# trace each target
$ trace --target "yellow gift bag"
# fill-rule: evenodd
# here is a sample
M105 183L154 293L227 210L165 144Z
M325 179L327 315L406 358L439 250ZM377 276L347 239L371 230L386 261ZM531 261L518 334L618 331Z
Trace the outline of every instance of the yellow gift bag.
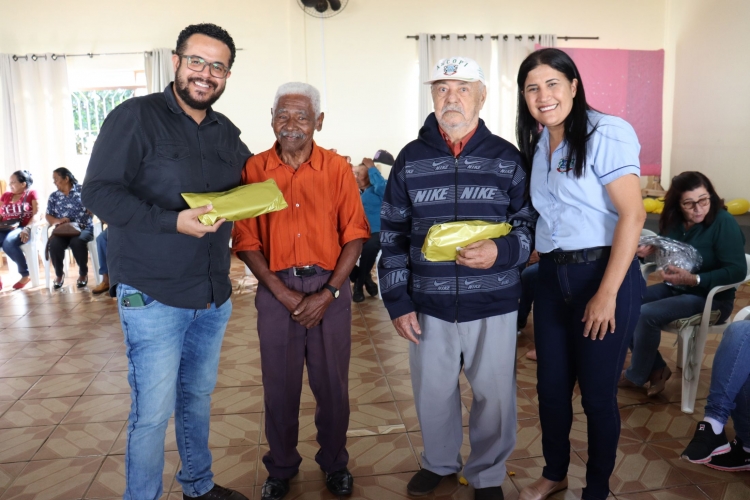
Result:
M490 223L477 220L473 221L461 221L438 224L431 227L423 243L422 251L428 261L455 261L459 249L477 241L505 236L511 231L512 227L509 223Z
M284 209L288 206L281 192L272 178L263 182L244 185L225 192L211 193L182 193L182 196L191 208L201 207L210 204L214 205L212 211L199 217L199 219L204 225L211 226L218 220L222 218L231 221L236 221L256 217L263 214Z

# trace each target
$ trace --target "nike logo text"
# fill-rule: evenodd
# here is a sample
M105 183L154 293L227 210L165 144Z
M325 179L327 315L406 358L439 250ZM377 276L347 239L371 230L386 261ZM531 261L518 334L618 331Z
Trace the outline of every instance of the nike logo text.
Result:
M479 187L464 187L463 191L461 194L460 199L465 200L493 200L498 189L497 188Z
M448 192L448 188L435 188L437 189L418 190L414 197L414 203L441 201L446 200Z

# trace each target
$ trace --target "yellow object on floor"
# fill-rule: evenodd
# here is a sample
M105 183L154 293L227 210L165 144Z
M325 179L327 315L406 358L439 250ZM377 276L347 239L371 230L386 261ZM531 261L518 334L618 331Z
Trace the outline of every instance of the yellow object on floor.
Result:
M461 476L460 476L458 480L460 485L468 486L469 484L465 477Z
M207 226L212 226L218 220L223 218L229 221L236 221L256 217L263 214L277 211L287 208L287 204L281 192L272 178L264 182L244 185L225 192L203 193L181 193L182 196L191 208L196 208L212 204L213 210L199 217L200 222Z
M422 251L428 261L455 261L459 250L477 241L505 236L511 231L512 227L509 223L492 223L476 221L461 221L438 224L431 227L422 246Z

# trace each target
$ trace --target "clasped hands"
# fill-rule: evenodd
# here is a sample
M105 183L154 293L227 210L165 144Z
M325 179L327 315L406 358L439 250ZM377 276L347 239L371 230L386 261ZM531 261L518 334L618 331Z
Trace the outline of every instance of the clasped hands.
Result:
M308 329L315 327L321 322L324 314L328 307L334 299L332 294L326 289L320 291L309 295L295 290L287 289L277 298L287 309L291 314L292 319Z

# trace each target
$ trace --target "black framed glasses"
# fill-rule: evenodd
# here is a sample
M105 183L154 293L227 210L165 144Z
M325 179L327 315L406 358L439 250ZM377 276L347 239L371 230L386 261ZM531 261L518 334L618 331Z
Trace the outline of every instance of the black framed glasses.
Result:
M697 206L704 208L709 205L710 201L710 197L705 197L695 201L686 201L681 203L682 208L686 210L690 211L694 210Z
M187 63L187 68L196 72L202 72L208 65L211 76L222 79L226 77L229 71L229 68L220 62L214 62L210 63L198 56L186 55L182 55L179 57L186 59Z

